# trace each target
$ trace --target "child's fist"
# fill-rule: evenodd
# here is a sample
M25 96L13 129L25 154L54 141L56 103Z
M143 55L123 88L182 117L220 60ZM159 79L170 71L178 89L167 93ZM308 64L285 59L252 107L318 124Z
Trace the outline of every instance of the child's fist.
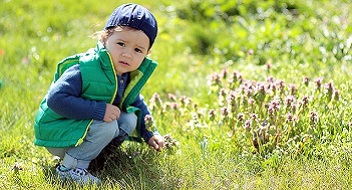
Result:
M120 109L118 107L111 104L107 104L106 107L105 115L104 116L103 120L106 122L111 122L118 119L120 116Z

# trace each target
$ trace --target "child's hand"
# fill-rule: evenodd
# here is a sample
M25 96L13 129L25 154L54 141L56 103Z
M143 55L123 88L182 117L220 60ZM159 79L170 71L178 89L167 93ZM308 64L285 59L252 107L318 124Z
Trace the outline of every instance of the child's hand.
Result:
M164 138L160 135L156 135L152 136L148 141L148 144L154 148L154 149L159 151L163 148L164 144Z
M118 107L111 104L107 104L106 107L105 115L104 116L103 120L106 122L111 122L119 118L120 116L120 109Z

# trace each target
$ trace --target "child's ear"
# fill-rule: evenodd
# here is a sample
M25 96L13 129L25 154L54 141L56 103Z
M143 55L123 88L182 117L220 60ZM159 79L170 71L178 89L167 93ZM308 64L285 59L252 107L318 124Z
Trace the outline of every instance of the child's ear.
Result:
M106 36L104 35L102 35L100 40L103 44L105 47L106 40Z
M108 36L107 32L103 32L100 37L100 41L103 43L104 47L107 40Z

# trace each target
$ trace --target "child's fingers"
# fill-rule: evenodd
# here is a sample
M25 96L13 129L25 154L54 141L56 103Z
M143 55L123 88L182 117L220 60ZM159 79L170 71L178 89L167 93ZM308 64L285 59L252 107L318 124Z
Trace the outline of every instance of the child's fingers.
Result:
M109 122L113 121L119 118L120 116L120 109L118 107L111 104L107 104L105 115L104 117L104 121Z

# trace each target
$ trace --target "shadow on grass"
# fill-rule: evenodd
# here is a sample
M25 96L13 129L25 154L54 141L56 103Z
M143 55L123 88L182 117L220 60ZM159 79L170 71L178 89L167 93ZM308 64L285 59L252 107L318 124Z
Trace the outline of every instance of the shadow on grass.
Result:
M133 142L126 142L122 146L118 145L108 145L95 160L92 161L89 168L90 172L94 175L101 177L105 184L113 185L123 189L148 189L154 187L157 182L161 177L158 171L157 152L150 148L139 143Z
M159 152L156 151L144 144L128 141L123 144L110 144L101 152L97 158L91 161L88 171L102 180L102 188L125 189L163 189L162 184L159 183L163 177L164 172L161 172L160 156ZM47 183L59 188L69 189L73 187L81 188L78 185L68 181L62 181L56 176L55 171L56 166L55 162L48 162L42 163L41 167L42 167ZM56 164L59 164L59 160L56 160Z
M41 165L43 173L44 173L46 183L48 184L55 189L96 189L100 189L100 187L96 185L80 185L79 183L68 180L63 180L59 178L56 174L55 170L56 168L59 164L59 162L57 162L56 166L55 164L47 163Z

